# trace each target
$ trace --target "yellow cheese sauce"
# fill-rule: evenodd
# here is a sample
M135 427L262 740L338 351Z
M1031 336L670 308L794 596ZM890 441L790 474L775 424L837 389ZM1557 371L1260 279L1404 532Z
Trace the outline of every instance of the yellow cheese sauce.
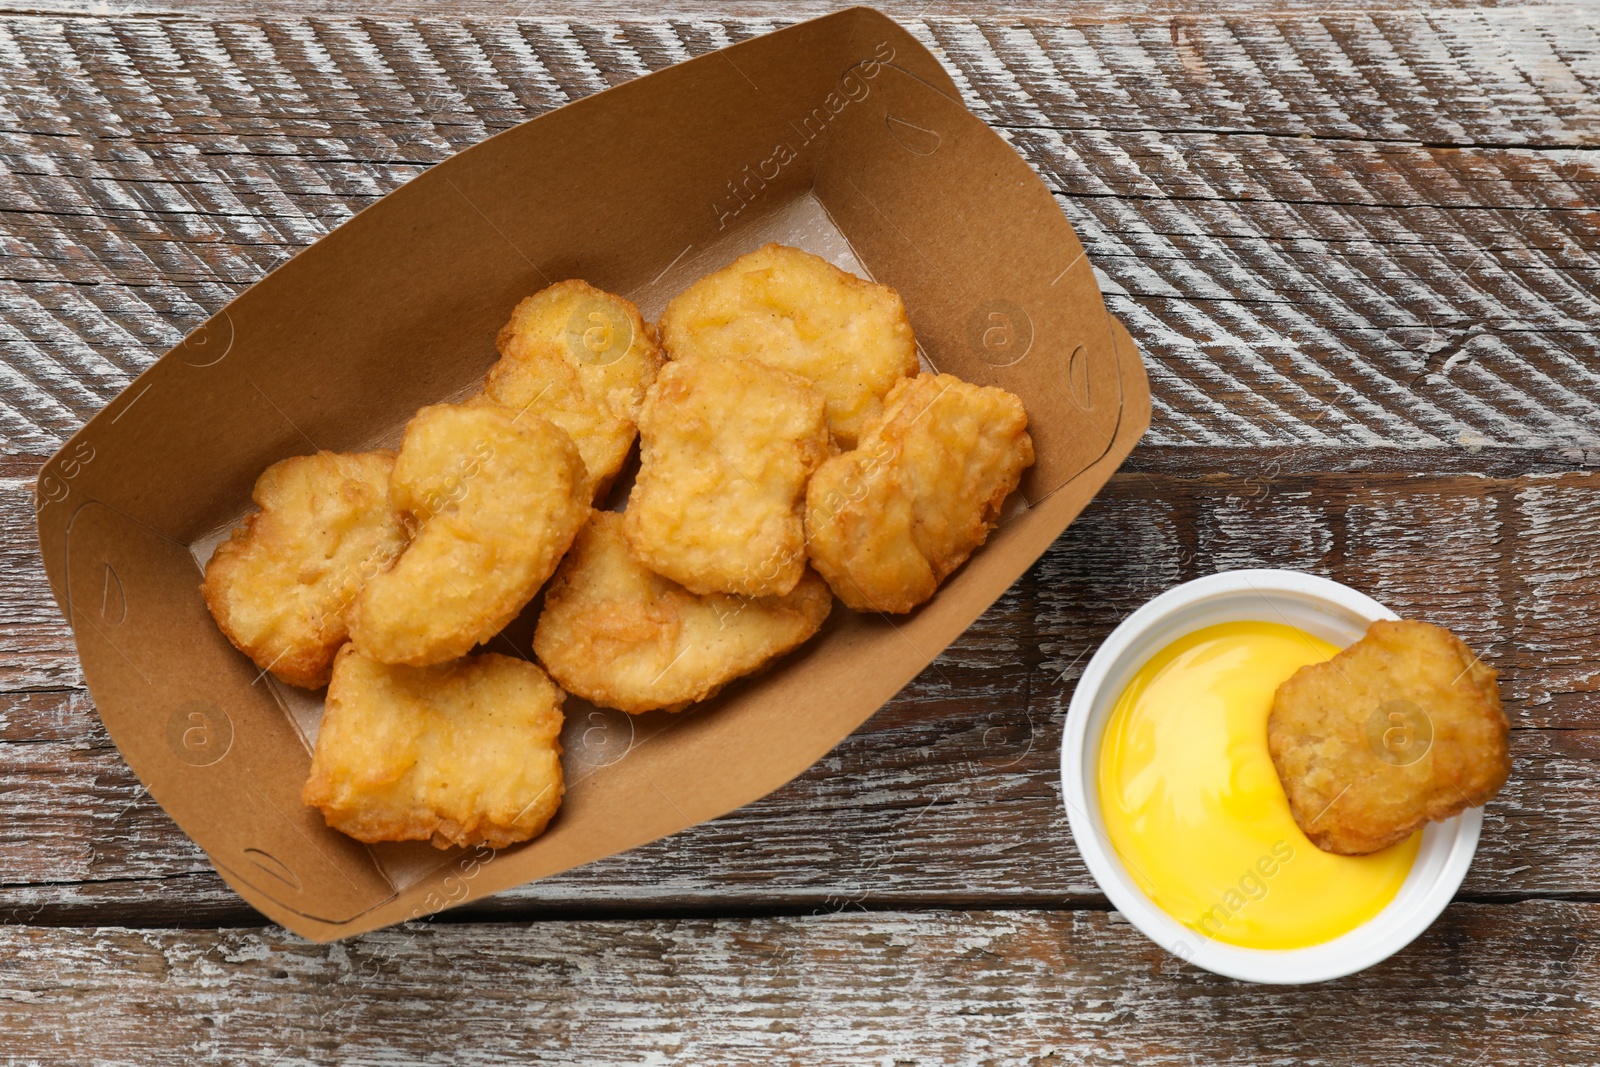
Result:
M1302 666L1330 659L1339 649L1299 629L1279 623L1237 622L1207 627L1173 642L1143 665L1117 700L1103 737L1098 761L1099 797L1109 839L1135 881L1159 907L1200 935L1244 947L1274 949L1302 948L1339 937L1377 914L1395 895L1415 860L1421 834L1370 856L1350 857L1325 853L1310 842L1294 822L1267 746L1267 720L1276 687Z

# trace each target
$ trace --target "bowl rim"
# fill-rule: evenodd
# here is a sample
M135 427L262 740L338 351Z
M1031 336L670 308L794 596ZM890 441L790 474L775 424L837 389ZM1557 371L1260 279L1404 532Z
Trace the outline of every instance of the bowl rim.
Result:
M1185 582L1152 598L1123 620L1099 646L1082 673L1068 706L1061 754L1061 785L1071 833L1093 878L1117 910L1147 937L1169 953L1225 977L1266 984L1307 984L1345 976L1387 959L1425 931L1452 900L1471 863L1482 828L1482 808L1471 808L1447 821L1426 826L1415 862L1394 899L1372 918L1333 940L1297 949L1246 948L1211 939L1187 927L1160 908L1135 883L1106 835L1092 772L1111 707L1127 675L1176 638L1225 619L1206 619L1184 627L1181 612L1226 611L1226 600L1261 597L1281 619L1286 607L1297 612L1320 612L1333 627L1400 617L1381 603L1335 580L1288 569L1249 568L1219 572ZM1232 615L1241 622L1253 616Z

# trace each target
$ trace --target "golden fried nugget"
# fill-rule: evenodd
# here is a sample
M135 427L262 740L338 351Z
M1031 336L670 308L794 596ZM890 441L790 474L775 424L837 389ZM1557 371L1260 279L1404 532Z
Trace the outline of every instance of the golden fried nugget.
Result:
M805 378L748 360L727 359L668 364L650 391L640 412L641 462L626 514L626 535L637 557L651 569L697 594L734 593L750 596L786 595L806 571L802 501L807 479L830 452L823 398Z
M826 399L830 431L843 448L853 447L865 423L881 411L881 401L895 383L919 370L915 341L904 306L895 289L853 276L804 251L776 244L768 244L694 283L670 302L658 323L663 346L672 359L706 357L751 359L804 376L816 384Z
M1325 663L1303 667L1277 689L1268 723L1269 749L1297 824L1312 842L1325 851L1348 855L1370 854L1403 840L1430 821L1441 821L1492 799L1509 776L1508 723L1496 685L1497 672L1481 663L1466 645L1444 628L1416 621L1375 621L1365 636Z
M532 647L548 671L568 690L596 704L636 714L662 708L675 711L712 696L730 681L752 672L812 637L829 614L833 599L824 582L809 569L789 595L756 599L729 595L697 596L646 569L632 556L623 533L623 515L599 511L581 533L548 588Z
M337 657L308 780L301 795L305 804L320 808L329 826L362 841L430 840L438 848L483 844L499 848L540 835L559 808L565 788L560 761L563 693L533 662L491 653L422 668L382 664L347 645Z
M840 599L856 611L907 612L931 597L940 583L982 543L996 523L1005 498L1017 487L1022 473L1035 459L1022 401L1004 389L974 386L948 374L924 375L902 381L887 395L881 417L868 423L857 449L826 461L808 485L806 519L809 557Z
M358 596L350 621L350 636L363 653L383 662L424 666L459 657L500 630L528 603L552 572L589 513L586 470L577 449L564 431L536 415L490 406L437 405L421 409L408 425L391 479L391 501L417 525L416 536L391 569L369 581Z
M200 588L205 601L223 634L259 667L296 686L318 688L327 685L335 654L348 637L346 613L364 582L387 567L406 545L405 532L390 507L388 484L395 457L391 451L351 454L322 453L289 458L269 466L256 481L251 499L261 510L249 515L216 550L207 565Z
M653 332L632 302L575 279L553 285L521 301L496 339L501 358L488 373L481 398L518 411L531 411L565 430L579 449L597 494L605 490L624 463L635 438L637 411L663 360Z

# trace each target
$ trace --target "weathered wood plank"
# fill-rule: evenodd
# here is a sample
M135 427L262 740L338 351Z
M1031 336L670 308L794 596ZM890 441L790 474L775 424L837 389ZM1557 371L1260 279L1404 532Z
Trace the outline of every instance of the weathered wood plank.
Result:
M669 19L686 22L725 19L765 19L780 24L826 15L840 6L827 0L672 0L656 4L638 0L542 0L537 5L511 0L284 0L274 8L299 17L360 15L467 19L541 16L545 18L607 20ZM959 18L997 22L1095 20L1225 14L1234 17L1249 15L1280 16L1286 13L1317 15L1342 8L1323 0L1031 0L883 0L873 6L899 20ZM120 0L116 13L155 16L255 16L261 9L245 0ZM104 17L108 13L94 0L28 0L7 10L50 16ZM1478 0L1384 0L1361 7L1366 14L1476 8ZM1520 7L1570 9L1572 5L1548 0L1499 0L1492 6L1503 9Z
M1600 418L1593 403L1597 271L1588 235L1544 249L1498 223L1497 211L1459 212L1449 236L1428 235L1449 227L1406 223L1391 209L1329 209L1311 226L1283 217L1284 205L1185 203L1177 219L1166 202L1063 196L1063 205L1083 235L1117 311L1139 335L1155 375L1155 443L1257 444L1294 441L1439 447L1467 435L1491 443L1558 448L1596 442ZM180 334L172 324L190 324L227 295L197 257L164 273L151 262L120 271L109 261L72 269L72 282L46 278L70 268L30 254L13 258L12 280L0 282L0 304L28 339L17 367L51 369L61 320L79 323L119 354L115 362L88 355L67 359L74 378L46 375L44 399L64 433ZM104 222L36 213L14 218L15 236L30 248L96 243ZM18 430L12 446L40 452L57 440ZM108 299L125 280L136 284L128 298ZM1379 239L1386 223L1406 239ZM254 216L236 219L242 229L257 228ZM244 248L248 233L229 236Z
M932 6L909 22L944 57L976 111L1003 129L1056 190L1153 367L1156 443L1261 446L1302 443L1441 448L1466 439L1556 452L1600 448L1594 379L1600 124L1600 31L1580 8L1379 14L1336 11L1109 20L1047 8L1040 19L944 17ZM529 115L796 17L792 9L707 18L466 19L11 19L0 22L0 204L0 452L44 454L188 328L278 261L433 162Z
M1580 474L1493 477L1475 473L1417 477L1403 472L1308 473L1294 468L1294 451L1275 457L1235 451L1228 466L1206 475L1134 470L1120 475L1038 565L933 666L859 732L793 784L732 815L620 857L510 893L475 909L477 914L525 915L599 908L619 912L977 903L1044 905L1100 899L1070 839L1056 781L1061 730L1072 682L1110 629L1143 601L1182 580L1236 566L1289 566L1346 580L1405 613L1449 624L1500 670L1515 724L1513 782L1489 808L1485 836L1464 892L1477 899L1544 895L1589 896L1600 861L1600 738L1594 667L1600 652L1600 503L1593 477ZM0 913L40 922L240 922L249 916L135 782L79 694L27 694L0 709L0 842Z
M573 915L662 915L929 906L1042 907L1104 904L1068 832L1055 779L1060 723L992 713L975 723L955 720L955 709L922 699L915 711L938 717L918 727L873 725L791 785L750 807L662 842L473 904L464 915L513 919ZM51 925L93 923L188 926L263 922L211 872L200 852L169 825L112 753L100 752L93 800L105 815L91 820L74 811L86 798L64 787L24 814L7 804L6 817L22 824L2 839L13 856L0 884L0 920ZM1517 730L1513 784L1489 808L1484 840L1461 896L1477 901L1513 901L1531 896L1595 899L1592 873L1600 852L1593 787L1600 750L1600 730ZM41 773L36 766L19 769L58 782L79 770L62 760ZM15 803L37 803L41 792L30 778ZM78 835L58 844L36 836L41 829ZM1038 752L1013 755L1030 741Z
M1522 525L1519 539L1532 566L1517 571L1521 594L1514 599L1516 633L1515 653L1518 664L1538 664L1537 672L1519 673L1521 691L1533 701L1572 701L1580 694L1593 694L1600 685L1600 657L1593 653L1600 644L1600 628L1584 608L1600 600L1600 498L1589 484L1549 478L1533 480L1515 490L1514 503Z
M6 607L0 618L0 692L83 685L69 627L52 597L39 554L31 479L0 478L0 600Z
M1193 1064L1521 1064L1586 1063L1600 1059L1600 977L1595 964L1600 904L1529 902L1503 906L1453 905L1420 940L1365 973L1313 987L1248 986L1208 974L1165 955L1112 912L837 913L829 916L475 925L417 923L331 945L311 945L278 930L163 931L0 928L0 1022L9 1064L84 1062L142 1067L213 1060L244 1064L340 1064L685 1063Z
M1548 454L1484 448L1482 440L1463 436L1450 451L1384 453L1307 447L1271 450L1140 448L1107 493L1116 508L1132 508L1136 514L1154 490L1151 478L1212 473L1233 478L1210 487L1202 482L1174 490L1203 508L1213 499L1254 497L1279 478L1313 479L1323 472L1371 470L1399 476L1425 474L1434 469L1501 479L1542 464L1551 473L1569 465L1600 462L1595 452L1574 446ZM30 478L0 476L0 588L10 609L0 621L0 692L82 686L69 629L52 599L35 543L32 485ZM1135 602L1175 581L1180 573L1205 573L1233 563L1227 552L1214 556L1187 542L1169 562L1149 554L1129 557L1122 545L1111 545L1113 554L1099 563L1104 573L1084 579L1120 585ZM1514 557L1515 569L1553 567L1552 581L1561 581L1568 563L1539 555L1539 542L1529 542L1530 558ZM1427 515L1412 516L1418 538L1433 537ZM1547 525L1563 521L1560 508L1530 519ZM1470 495L1491 483L1464 482L1462 491ZM1301 529L1280 531L1286 538L1311 536ZM38 457L17 457L19 464L37 468ZM1099 512L1092 511L1082 522L1093 525ZM1582 493L1570 499L1575 504L1588 500ZM1545 497L1529 496L1530 506ZM1066 553L1068 541L1055 551Z
M1289 135L1337 135L1441 144L1572 144L1571 134L1592 127L1596 103L1586 77L1595 52L1581 28L1588 19L1579 9L1505 10L1467 14L1441 10L1414 14L1332 8L1313 14L1210 16L1008 24L1003 20L929 20L930 29L1000 123L1047 123L1050 109L1093 111L1114 128L1251 130Z

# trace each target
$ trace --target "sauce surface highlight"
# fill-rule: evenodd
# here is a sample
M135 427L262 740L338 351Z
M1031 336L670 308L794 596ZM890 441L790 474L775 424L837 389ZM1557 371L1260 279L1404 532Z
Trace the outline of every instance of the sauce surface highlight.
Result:
M1290 949L1326 942L1353 929L1381 911L1395 895L1413 864L1422 833L1378 853L1354 858L1322 852L1308 840L1294 822L1267 747L1267 720L1276 687L1302 666L1330 659L1339 649L1299 629L1279 623L1239 622L1211 626L1176 640L1143 665L1119 697L1106 728L1098 760L1099 797L1108 836L1134 881L1167 913L1202 936L1249 948Z

